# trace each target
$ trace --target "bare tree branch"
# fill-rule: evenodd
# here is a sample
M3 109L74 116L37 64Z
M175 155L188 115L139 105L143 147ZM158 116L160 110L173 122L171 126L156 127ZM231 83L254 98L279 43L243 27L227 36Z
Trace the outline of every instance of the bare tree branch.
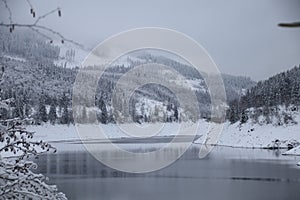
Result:
M39 16L35 22L33 23L34 25L38 24L39 21L54 13L58 11L59 10L61 9L57 8L49 12L44 14L44 15Z
M62 35L61 33L54 30L48 27L39 24L41 20L45 19L48 16L54 13L58 13L58 17L61 17L61 9L58 7L38 17L37 18L33 23L27 24L17 23L13 22L12 17L12 12L7 3L7 0L2 0L9 14L9 23L0 22L0 26L9 28L10 32L13 32L16 27L25 28L32 30L48 40L49 40L51 44L53 41L52 36L51 38L48 34L55 36L59 38L61 43L68 42L73 44L81 48L81 49L85 49L84 45L81 44L73 40L67 38ZM27 0L28 5L29 4L31 13L35 18L35 12L31 3L29 0ZM42 32L44 31L45 33Z
M30 7L30 9L34 10L33 9L33 7L30 1L31 0L26 0L26 1Z
M4 23L0 23L0 26L11 28L13 25L14 29L15 27L28 28L34 31L49 40L52 41L53 39L40 31L41 30L43 30L53 35L58 36L61 40L62 43L67 42L71 43L83 49L85 49L84 45L81 44L73 40L69 39L65 37L60 33L52 29L45 26L39 25L34 23L32 24L21 24L15 23L17 24Z
M13 22L12 18L12 14L11 10L8 5L6 0L2 0L2 2L3 2L5 7L8 12L9 16L9 20L12 25Z

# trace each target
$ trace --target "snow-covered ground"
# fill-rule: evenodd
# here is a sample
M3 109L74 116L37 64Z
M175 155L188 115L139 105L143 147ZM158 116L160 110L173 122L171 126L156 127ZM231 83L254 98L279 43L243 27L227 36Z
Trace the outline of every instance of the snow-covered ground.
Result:
M59 46L60 48L60 52L59 59L53 62L58 66L69 68L80 67L82 63L90 51L86 49L81 48L72 44L67 43L64 44L56 43L55 46Z
M8 59L17 61L22 62L26 62L26 59L22 58L21 58L17 56L3 55L3 57Z
M282 154L285 155L295 155L300 156L300 145L290 150L285 152L285 153ZM299 164L300 166L300 161Z
M259 148L267 148L278 147L287 148L287 144L296 144L298 140L300 143L299 125L295 125L275 126L271 124L265 125L252 124L248 123L241 126L238 124L229 125L231 124L226 123L220 138L218 144L221 145L236 147Z
M80 124L79 127L72 125L69 126L65 125L55 125L45 124L42 126L28 126L27 130L36 132L34 136L35 140L40 140L47 141L61 151L76 150L80 150L84 149L82 141L89 143L92 142L98 142L104 145L111 140L126 140L134 138L144 139L149 137L156 138L150 141L149 145L143 143L135 144L125 144L126 148L141 148L146 147L153 148L160 147L172 139L172 136L177 135L181 125L182 132L188 139L190 135L194 135L194 130L197 130L197 123L189 123L187 122L182 124L174 123L154 123L150 125L146 123L142 124L123 124L119 126L115 124L111 124L101 125L100 127L104 134L105 135L101 135L97 126L93 126ZM200 127L198 126L197 134L205 135L209 124L203 120ZM78 135L77 128L84 130L84 134ZM124 146L122 143L120 146Z
M155 136L160 137L177 135L178 129L181 125L186 135L192 135L194 129L197 129L197 124L186 122L181 124L177 123L165 123L167 124L159 123L147 124L148 123L140 124L124 124L120 125L114 124L101 124L100 126L104 133L105 137L100 138L98 134L92 133L85 137L87 139L110 139L125 138L136 137L139 133L139 137L148 137ZM30 131L34 131L35 133L34 137L38 140L41 139L49 142L54 141L77 140L81 139L74 125L66 126L68 125L55 125L45 124L41 126L29 126L26 128ZM209 123L203 120L198 127L197 135L204 135L207 131ZM77 126L83 127L88 129L91 125L81 124ZM137 132L140 130L140 133Z
M300 136L299 131L300 125L298 124L281 126L252 124L248 123L242 125L236 124L231 125L229 122L226 122L220 135L217 145L244 148L270 148L274 147L287 148L289 144L296 145L300 142ZM101 125L101 128L105 134L105 138L99 138L99 135L95 135L95 133L91 133L84 137L87 140L91 140L125 138L130 138L132 135L142 137L157 136L159 137L176 135L178 131L179 125L178 123L165 123L167 124L157 123L152 126L152 129L144 129L147 130L151 130L154 132L145 132L143 128L149 126L146 124L141 125L133 124L124 124L121 126L114 124ZM67 126L65 125L54 125L46 124L42 126L28 126L28 130L36 132L35 137L37 140L41 139L59 146L60 143L80 142L80 138L74 125ZM206 139L209 123L204 120L201 120L198 125L194 123L182 123L185 134L189 135L193 134L193 130L197 129L197 135L202 136L193 143L202 144ZM300 147L289 151L286 154L300 155ZM128 130L138 130L130 134ZM79 125L88 128L90 125ZM139 132L144 134L139 134Z

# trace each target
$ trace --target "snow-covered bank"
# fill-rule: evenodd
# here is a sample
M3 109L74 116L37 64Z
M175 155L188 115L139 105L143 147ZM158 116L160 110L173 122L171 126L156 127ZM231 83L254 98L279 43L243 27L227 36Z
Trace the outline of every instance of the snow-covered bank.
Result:
M223 130L218 141L217 145L234 147L247 148L286 148L299 145L300 139L299 129L300 125L297 124L281 126L267 125L262 125L247 123L241 126L238 124L231 124L227 121L224 125ZM46 124L42 126L27 126L28 130L36 132L35 138L54 143L75 141L80 142L80 138L74 125L67 126L63 125L52 125ZM131 136L122 131L127 129L135 130L136 124L127 124L123 125L122 130L115 124L109 124L105 125L100 125L106 135L106 138L100 138L101 139L130 138ZM176 135L178 130L179 124L175 123L171 123L161 124L157 123L154 127L156 134L143 133L142 137L157 136L159 137ZM194 142L200 144L204 142L207 134L209 123L204 120L200 120L196 135L202 136ZM185 124L185 127L184 131L189 135L194 134L191 132L198 124ZM92 133L85 138L90 140L99 139L98 135ZM300 154L300 148L293 150L286 154ZM134 133L135 137L138 133ZM83 126L90 126L88 125L80 125ZM162 129L158 128L162 126Z
M139 137L146 138L144 137L161 136L168 136L177 135L180 124L176 123L165 123L167 124L159 123L155 123L151 125L151 129L147 129L148 124L144 124L141 126L137 124L122 124L120 127L116 124L102 124L100 126L104 133L106 137L101 138L97 133L91 133L84 138L89 139L111 139L122 138ZM45 124L41 126L29 126L26 128L30 131L34 131L35 133L34 137L39 140L40 139L50 142L53 141L78 140L81 139L74 125L55 125ZM197 124L193 123L185 123L180 125L182 125L184 134L191 135L193 134L193 130L197 129ZM202 121L201 122L197 132L200 135L204 135L207 131L209 123ZM90 125L85 124L78 126L85 127L87 130ZM140 130L139 134L137 130Z
M218 145L230 146L235 147L260 148L288 148L290 145L295 146L300 142L299 125L288 125L282 126L264 125L252 124L248 123L241 126L237 124L232 124L226 123L220 138L218 142Z
M199 135L205 135L209 124L203 120L197 130L197 123L186 123L180 124L176 123L153 123L150 129L148 124L123 124L119 126L115 124L109 124L103 125L102 123L100 127L105 135L106 136L101 136L98 131L88 131L93 130L90 125L84 124L79 124L81 131L83 128L85 134L80 136L77 131L77 127L73 125L68 126L64 125L55 125L45 124L41 126L28 126L27 129L35 132L34 139L46 141L50 143L60 151L79 150L83 150L82 140L88 143L101 143L104 147L109 141L114 141L114 143L118 143L118 146L125 146L131 148L142 148L146 147L152 148L156 147L159 148L169 143L178 132L180 125L181 125L182 132L186 137L181 138L185 143L186 139L189 141L193 138L189 137L194 134L195 129ZM141 143L131 139L142 139ZM147 141L142 140L148 138L151 137L151 139Z
M285 152L285 153L282 154L285 155L295 155L300 156L300 145L292 149L290 149L290 150ZM298 163L299 165L300 167L300 162Z

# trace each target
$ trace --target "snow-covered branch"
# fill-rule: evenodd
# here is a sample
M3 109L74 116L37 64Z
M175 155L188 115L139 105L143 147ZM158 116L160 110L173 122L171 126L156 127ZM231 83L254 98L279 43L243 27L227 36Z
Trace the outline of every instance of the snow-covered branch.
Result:
M37 165L31 161L27 160L30 156L37 156L43 153L51 150L56 151L56 149L46 142L40 141L34 141L33 137L34 133L26 130L23 124L30 119L11 118L11 119L0 120L0 199L60 199L58 200L66 199L65 195L57 190L56 186L47 184L43 181L47 179L41 174L34 174L31 169L37 167ZM11 99L7 100L0 100L0 104L2 109L10 106ZM0 77L0 82L2 81Z

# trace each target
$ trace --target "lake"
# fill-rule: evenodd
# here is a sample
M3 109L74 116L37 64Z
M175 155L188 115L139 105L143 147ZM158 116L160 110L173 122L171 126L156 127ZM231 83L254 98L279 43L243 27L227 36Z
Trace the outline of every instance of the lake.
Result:
M49 183L57 185L60 191L64 192L69 199L82 199L87 200L91 199L116 200L156 200L160 199L167 200L197 200L201 199L206 200L251 200L255 199L272 200L300 200L300 167L295 166L300 159L299 157L292 157L282 156L280 150L243 149L224 147L216 147L205 159L198 159L199 145L193 145L187 150L183 156L171 165L158 171L141 174L135 174L127 173L112 169L102 164L87 152L83 150L61 151L55 154L48 154L40 156L36 161L39 166L37 170L50 178Z

